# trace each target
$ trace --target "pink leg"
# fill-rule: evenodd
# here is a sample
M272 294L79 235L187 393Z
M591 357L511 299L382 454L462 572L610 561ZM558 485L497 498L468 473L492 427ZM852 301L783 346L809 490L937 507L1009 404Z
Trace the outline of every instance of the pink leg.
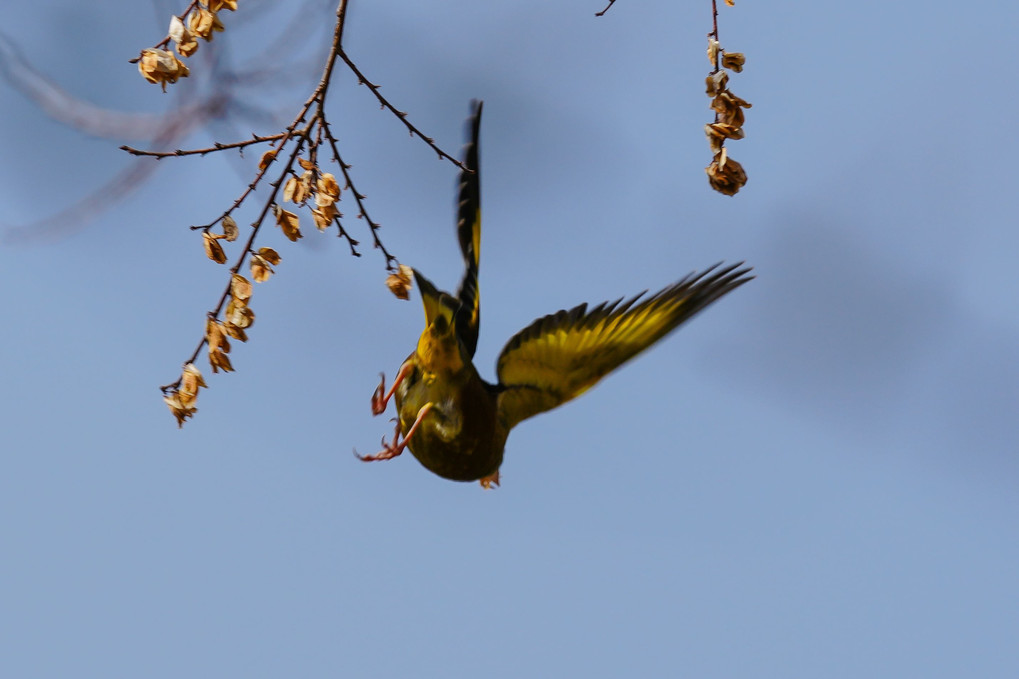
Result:
M399 420L397 422L392 443L386 443L385 439L382 440L382 450L376 454L363 456L354 451L355 456L362 461L367 462L391 459L402 454L408 443L419 427L424 418L434 405L431 402L427 403L419 410L414 423L401 442L400 438L401 432Z
M389 402L398 386L407 376L414 367L409 361L402 365L396 377L392 386L387 393L385 389L385 380L384 373L380 374L381 381L373 394L371 401L372 413L376 416L384 412Z

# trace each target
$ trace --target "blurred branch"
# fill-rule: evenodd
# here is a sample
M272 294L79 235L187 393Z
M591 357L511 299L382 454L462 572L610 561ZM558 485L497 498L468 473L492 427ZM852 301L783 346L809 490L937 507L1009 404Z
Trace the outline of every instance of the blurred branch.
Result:
M126 138L151 140L160 136L167 128L178 124L179 118L194 118L202 107L201 103L160 115L125 113L98 106L72 95L35 69L21 54L16 45L0 32L0 76L31 101L50 118L73 129L96 137L122 139Z

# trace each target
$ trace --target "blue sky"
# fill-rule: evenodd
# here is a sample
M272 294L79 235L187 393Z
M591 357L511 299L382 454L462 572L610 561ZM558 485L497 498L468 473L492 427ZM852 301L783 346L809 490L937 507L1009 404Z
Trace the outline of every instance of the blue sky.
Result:
M143 188L84 226L0 247L6 399L0 413L0 674L13 677L358 676L1015 677L1019 626L1019 451L1014 160L1019 149L1009 126L1019 90L1008 73L1019 11L1006 4L971 7L949 2L752 3L720 8L721 45L748 55L732 91L750 101L745 140L730 145L750 181L735 199L710 192L703 173L710 155L701 128L711 117L702 88L710 3L621 0L599 20L591 3L353 1L346 42L350 56L413 121L447 150L458 150L470 98L484 98L481 374L491 379L502 343L538 315L660 287L717 261L747 259L759 276L575 402L519 426L509 439L501 489L491 492L433 477L408 455L388 463L361 465L350 450L370 451L392 425L368 410L379 371L393 375L422 328L420 303L396 301L385 289L382 257L368 248L355 260L335 237L310 233L296 246L269 232L263 241L284 256L276 277L256 289L250 342L233 350L234 374L210 376L195 419L178 432L156 389L176 376L225 280L187 226L212 219L242 190L253 158L169 159ZM407 132L343 71L329 97L335 128L388 249L447 289L460 279L452 212L455 170ZM125 62L164 31L173 3L46 1L9 7L2 32L29 62L75 96L111 110L154 114L174 104ZM51 121L5 81L0 83L0 224L27 224L94 192L129 162L116 141L83 135ZM315 66L244 91L248 104L289 117L319 76ZM259 39L289 17L270 9L244 24L244 11L225 19L233 64L249 64ZM187 147L275 130L271 119L235 117L190 136ZM332 26L332 2L304 4L310 53Z

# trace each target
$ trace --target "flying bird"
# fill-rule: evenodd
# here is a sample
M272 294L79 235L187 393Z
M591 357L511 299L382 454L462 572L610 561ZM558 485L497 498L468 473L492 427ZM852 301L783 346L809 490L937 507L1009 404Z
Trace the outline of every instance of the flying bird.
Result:
M482 379L472 361L478 341L480 306L478 278L481 233L479 143L482 102L474 101L468 123L468 140L462 160L467 170L460 174L457 234L466 269L456 295L439 290L417 270L413 271L423 302L426 324L413 353L404 361L387 392L384 374L371 400L373 415L381 415L394 395L398 418L392 443L382 442L382 451L368 456L357 455L363 462L390 459L409 449L422 465L439 476L458 481L479 481L485 489L497 484L507 438L511 429L525 419L556 407L584 393L600 379L657 342L708 305L753 278L742 263L727 266L717 265L691 275L647 297L642 293L629 299L603 303L589 309L586 304L539 318L511 338L498 356L495 385Z

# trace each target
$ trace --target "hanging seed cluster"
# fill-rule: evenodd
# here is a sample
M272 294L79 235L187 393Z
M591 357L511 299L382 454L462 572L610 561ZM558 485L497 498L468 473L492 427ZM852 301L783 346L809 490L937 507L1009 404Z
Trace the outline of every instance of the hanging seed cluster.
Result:
M745 121L744 109L749 109L751 104L731 92L728 87L729 72L738 73L742 71L745 61L745 54L736 52L725 52L717 40L717 30L710 35L707 54L713 68L706 79L706 93L711 99L711 108L715 113L715 121L704 126L713 157L711 164L705 169L711 186L714 190L729 196L735 195L747 182L747 175L740 163L730 157L724 143L728 140L739 140L744 138L743 125Z

